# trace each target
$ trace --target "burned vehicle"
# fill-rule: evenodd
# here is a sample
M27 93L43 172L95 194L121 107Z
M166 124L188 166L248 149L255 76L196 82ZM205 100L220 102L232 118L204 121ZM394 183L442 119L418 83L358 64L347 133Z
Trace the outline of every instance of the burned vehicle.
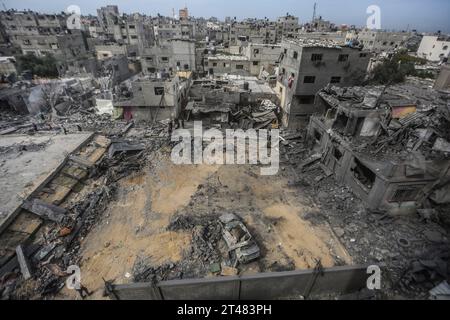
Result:
M236 215L232 214L225 214L219 217L219 220L222 227L222 236L227 245L229 254L234 266L235 266L239 263L245 264L257 259L260 255L260 250L249 231Z

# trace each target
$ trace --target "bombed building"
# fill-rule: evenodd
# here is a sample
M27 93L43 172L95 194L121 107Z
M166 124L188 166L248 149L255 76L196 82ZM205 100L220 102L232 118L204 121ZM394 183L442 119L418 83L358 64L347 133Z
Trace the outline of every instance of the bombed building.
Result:
M391 87L349 87L341 88L330 86L320 91L317 96L316 105L322 112L322 116L313 116L308 127L308 135L315 145L314 149L320 157L324 170L330 172L339 181L346 184L367 203L368 207L377 210L385 210L395 214L405 214L413 212L422 206L428 198L437 203L446 203L449 199L444 194L448 190L449 174L449 138L448 94L440 94L432 90L422 90L418 84L407 84Z
M296 16L301 7L280 1L266 17L237 18L251 14L236 6L236 16L222 19L215 3L206 1L203 9L214 17L197 17L196 8L164 8L165 3L115 5L95 4L96 16L74 6L49 5L56 13L6 9L0 12L0 222L0 300L186 300L181 317L189 315L189 305L198 300L437 300L450 298L450 77L445 29L430 35L419 30L385 31L332 22L340 9L350 22L359 5L328 1L329 17L321 17L322 4L313 4L310 19ZM430 24L438 20L438 14L425 18L426 7L419 15ZM273 304L265 302L257 306L271 308ZM230 305L241 308L239 301Z

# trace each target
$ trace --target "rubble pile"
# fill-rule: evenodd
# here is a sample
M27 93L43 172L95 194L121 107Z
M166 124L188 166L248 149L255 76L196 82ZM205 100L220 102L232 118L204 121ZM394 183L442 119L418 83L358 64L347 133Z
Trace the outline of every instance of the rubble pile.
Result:
M210 267L220 263L222 259L222 255L219 243L222 237L222 231L216 215L205 216L183 215L176 215L171 220L167 230L172 231L190 231L192 234L191 248L186 252L184 257L181 262L164 264L159 266L154 266L149 259L138 257L133 268L133 277L135 282L143 282L169 280L187 278L205 277L211 271Z
M269 100L264 100L258 105L254 106L240 107L236 107L234 113L232 110L231 117L231 125L235 124L237 127L245 130L253 128L254 129L269 129L278 126L278 120L277 116L278 108L274 103Z
M1 277L0 286L0 293L3 299L19 299L52 297L63 288L68 275L66 271L70 265L79 265L81 258L79 254L80 242L100 220L103 212L115 196L118 181L123 178L140 172L148 163L148 156L169 143L167 139L165 124L133 128L133 134L129 137L123 137L135 123L123 123L118 125L104 116L102 126L96 129L109 131L109 154L105 153L98 163L89 168L87 176L77 169L63 169L64 174L69 176L76 175L86 176L86 180L78 188L72 187L78 195L74 198L68 197L68 200L56 206L47 205L49 209L57 210L55 214L60 211L63 216L43 216L46 221L33 237L30 244L25 247L25 254L28 258L33 278L30 283L20 276L21 269L16 268L14 259L0 268ZM31 145L16 145L16 149L32 151L40 146ZM103 140L96 139L92 144L92 148L102 146ZM80 160L76 157L71 157L75 161L79 161L81 167L91 165ZM159 137L151 140L147 139L148 135Z
M347 184L350 178L337 179L333 170L327 163L331 153L337 158L342 155L333 151L321 149L315 127L310 127L307 133L282 132L281 155L292 170L285 172L291 176L292 184L301 192L309 195L320 208L320 214L311 214L304 217L314 224L329 223L336 235L345 246L357 263L385 264L387 280L383 292L385 298L392 298L399 295L410 298L428 298L428 291L450 276L448 247L450 243L449 222L449 204L443 195L434 197L431 188L438 190L448 190L448 179L440 179L425 193L430 197L419 204L414 213L406 215L394 215L382 208L370 208L368 203L353 189L353 184ZM426 161L437 161L432 163L448 162L450 153L442 147L450 138L447 100L441 97L426 98L426 102L416 101L417 109L403 117L396 119L389 117L382 121L379 131L374 136L364 137L351 133L351 125L340 126L339 111L345 110L345 104L360 105L371 101L360 92L367 92L367 89L350 88L346 89L333 87L325 89L321 96L331 106L331 110L337 109L337 120L322 116L321 121L327 125L330 138L326 145L346 147L362 158L387 163L401 161L409 168L423 168ZM393 99L392 92L405 92L404 88L394 87L385 91L385 100L373 99L371 103L380 103L377 108L379 113L389 115L394 111L385 102ZM411 177L420 177L417 172L408 174ZM352 117L346 114L349 124ZM445 177L445 165L441 175Z

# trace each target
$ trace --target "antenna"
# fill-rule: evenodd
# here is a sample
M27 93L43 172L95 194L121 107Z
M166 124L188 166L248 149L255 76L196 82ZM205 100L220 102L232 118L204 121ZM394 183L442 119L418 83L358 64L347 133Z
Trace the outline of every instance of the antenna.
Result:
M313 13L312 22L313 24L316 18L317 4L315 1L313 8Z
M2 4L2 5L5 11L7 11L7 7L5 5L3 1Z

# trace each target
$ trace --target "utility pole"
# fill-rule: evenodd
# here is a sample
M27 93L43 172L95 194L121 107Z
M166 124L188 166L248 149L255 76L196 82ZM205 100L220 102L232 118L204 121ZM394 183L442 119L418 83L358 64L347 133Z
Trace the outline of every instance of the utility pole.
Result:
M313 14L312 21L311 23L313 24L316 18L317 3L315 1L313 9Z

